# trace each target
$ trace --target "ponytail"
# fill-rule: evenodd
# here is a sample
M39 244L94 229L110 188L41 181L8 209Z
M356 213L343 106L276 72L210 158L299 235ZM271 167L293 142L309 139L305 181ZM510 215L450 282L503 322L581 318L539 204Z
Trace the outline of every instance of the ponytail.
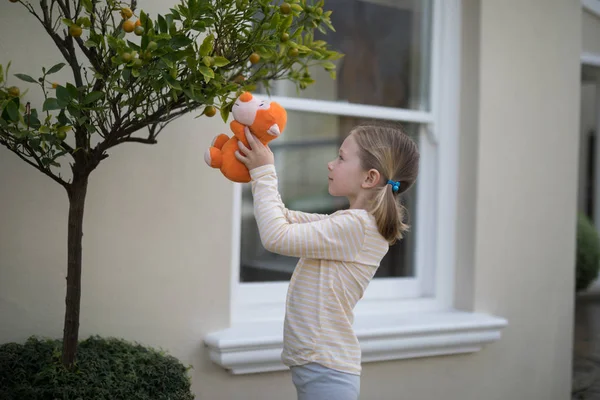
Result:
M379 233L392 245L398 240L402 239L405 232L409 231L409 226L404 221L406 209L399 203L399 199L394 194L391 185L387 184L383 187L379 187L370 205L369 211L375 218Z

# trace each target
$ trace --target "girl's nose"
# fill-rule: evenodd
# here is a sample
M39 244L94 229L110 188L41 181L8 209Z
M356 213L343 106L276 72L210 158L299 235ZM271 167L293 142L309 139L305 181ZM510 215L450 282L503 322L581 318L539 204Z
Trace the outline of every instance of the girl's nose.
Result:
M328 170L330 170L331 172L332 168L332 162L328 162L327 164Z

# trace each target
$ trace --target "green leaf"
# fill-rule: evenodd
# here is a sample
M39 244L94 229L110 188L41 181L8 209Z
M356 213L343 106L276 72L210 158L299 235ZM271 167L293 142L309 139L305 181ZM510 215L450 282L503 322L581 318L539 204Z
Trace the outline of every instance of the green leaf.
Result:
M24 74L15 74L16 77L26 82L34 83L38 83L37 82L35 79L28 75Z
M0 63L0 83L1 85L4 81L4 78L3 67Z
M47 98L44 103L43 106L43 111L46 111L57 110L61 109L56 98Z
M189 38L185 36L181 35L177 35L172 38L170 42L171 46L175 48L179 48L184 47L189 45L194 42Z
M158 25L161 33L166 33L168 32L168 28L167 23L163 16L159 15L158 16Z
M215 38L212 34L210 34L204 39L202 44L200 47L200 56L206 56L210 54L212 52Z
M43 126L40 126L39 131L41 133L49 133L50 131L49 127L45 125L41 125Z
M130 78L132 74L132 69L130 68L125 68L124 70L123 68L122 74L123 80L128 81Z
M93 11L93 5L91 0L82 0L82 3L87 13L91 14Z
M134 50L136 51L140 51L141 49L141 47L139 45L128 40L127 42L130 47Z
M174 63L168 57L164 56L159 58L161 58L161 59L165 64L168 68L172 68L174 67Z
M175 79L167 73L166 73L162 75L166 81L170 87L171 87L178 90L182 90L181 84Z
M89 18L87 17L81 17L77 19L76 24L82 26L86 28L90 28L91 26L91 22Z
M322 64L325 70L330 71L330 70L334 70L336 67L334 63L330 62L326 62Z
M290 28L292 24L293 20L293 15L290 14L284 19L282 24L281 29L284 31Z
M326 54L328 60L336 60L340 59L344 57L344 54L333 51L327 51Z
M226 123L228 119L230 112L230 108L227 106L223 106L220 110L220 114L224 122Z
M66 88L62 86L58 86L56 89L56 94L58 102L61 107L66 107L69 103L71 99L70 93L69 92Z
M5 109L8 115L10 121L17 122L19 119L18 107L16 103L12 101L10 101L7 105L6 109Z
M79 92L77 88L72 84L71 83L67 83L67 89L70 95L70 98L78 101L79 99Z
M270 29L276 29L280 21L280 14L278 13L276 13L272 19L270 23Z
M203 65L201 65L200 67L199 65L199 70L203 75L205 77L205 81L207 82L211 79L214 79L215 75L213 70Z
M58 116L57 119L62 125L69 125L71 122L67 116L66 115L65 110L61 110L61 111Z
M104 97L104 93L99 91L94 91L96 92L92 92L85 96L82 103L85 104L89 104L94 102Z
M39 151L40 147L40 139L36 138L29 140L29 146L35 150L35 151Z
M62 22L68 27L72 27L70 26L75 25L73 21L69 19L65 18L62 18Z
M62 126L58 128L57 131L63 133L69 132L72 128L72 126Z
M119 46L118 39L110 35L108 35L106 36L108 44L110 48L116 51L117 50Z
M38 114L36 109L32 109L30 113L29 119L30 127L34 129L38 129L39 128L41 124L39 120Z
M224 57L220 56L216 56L215 58L214 56L214 65L218 67L221 67L229 64L231 62Z
M97 131L95 127L96 126L94 126L90 124L85 124L85 127L89 134L90 133L95 133Z
M81 114L79 109L73 105L71 103L68 107L67 105L67 109L69 113L69 114L75 118L79 118Z
M97 47L100 45L92 39L90 39L84 42L84 46L89 47L87 48Z
M59 63L55 65L48 70L47 75L49 75L57 72L61 70L66 64L64 63Z

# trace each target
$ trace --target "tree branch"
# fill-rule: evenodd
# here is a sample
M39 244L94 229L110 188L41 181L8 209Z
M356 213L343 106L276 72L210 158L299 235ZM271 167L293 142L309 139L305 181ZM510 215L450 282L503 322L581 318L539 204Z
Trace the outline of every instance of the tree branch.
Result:
M62 186L68 191L69 183L65 181L61 178L57 176L48 168L46 168L33 162L24 155L15 149L10 146L9 143L4 140L0 139L0 143L10 151L15 154L24 161L49 177ZM36 162L40 162L36 155L35 158Z
M152 145L157 143L157 140L152 138L129 137L123 137L118 140L115 144L116 145L123 143L130 142L140 143L144 144L148 144Z

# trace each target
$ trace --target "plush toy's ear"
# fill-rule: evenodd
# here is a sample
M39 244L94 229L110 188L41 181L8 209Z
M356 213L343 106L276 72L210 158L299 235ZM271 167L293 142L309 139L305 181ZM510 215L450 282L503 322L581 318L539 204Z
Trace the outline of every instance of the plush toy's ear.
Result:
M274 136L278 136L281 134L280 129L278 125L279 124L273 124L268 130L267 132L272 135Z

